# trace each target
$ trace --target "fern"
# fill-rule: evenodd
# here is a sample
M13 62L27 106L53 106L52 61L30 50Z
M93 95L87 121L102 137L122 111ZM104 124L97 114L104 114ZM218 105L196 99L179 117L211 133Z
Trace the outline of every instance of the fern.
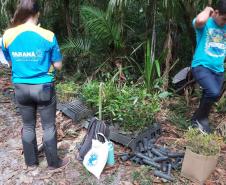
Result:
M66 40L66 41L61 47L62 50L65 55L72 55L76 56L80 55L81 56L85 56L89 54L90 53L91 41L89 39L85 38L71 39L70 38Z
M122 46L121 32L120 28L111 18L107 17L106 13L102 11L99 9L93 7L83 6L81 9L81 13L82 19L85 25L86 30L97 40L100 40L107 43L108 45L115 44L113 45L117 48L121 48Z

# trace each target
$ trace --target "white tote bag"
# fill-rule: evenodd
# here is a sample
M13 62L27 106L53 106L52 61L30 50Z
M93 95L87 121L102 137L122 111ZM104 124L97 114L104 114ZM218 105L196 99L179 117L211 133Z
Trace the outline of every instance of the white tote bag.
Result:
M85 156L83 162L83 164L87 170L93 174L99 179L102 172L106 164L107 159L108 155L108 141L105 136L101 133L96 134L99 135L100 135L104 138L104 142L103 143L99 141L97 135L95 140L94 138L92 141L92 146Z

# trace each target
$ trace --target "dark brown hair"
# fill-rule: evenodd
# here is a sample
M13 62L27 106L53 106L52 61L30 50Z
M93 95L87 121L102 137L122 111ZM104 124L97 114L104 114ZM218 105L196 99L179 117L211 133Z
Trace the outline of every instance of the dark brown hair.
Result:
M218 10L220 15L222 15L226 14L226 0L219 0L217 3L216 9Z
M37 1L38 0L19 0L18 3L16 10L14 14L14 16L11 22L11 26L13 27L17 26L26 22L28 18L32 17L30 16L35 16L39 11L39 5Z

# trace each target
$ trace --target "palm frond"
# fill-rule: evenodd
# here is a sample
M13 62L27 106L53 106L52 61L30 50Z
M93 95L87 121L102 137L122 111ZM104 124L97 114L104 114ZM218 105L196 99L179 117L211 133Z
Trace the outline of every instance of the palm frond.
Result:
M85 38L79 38L77 39L67 39L65 43L63 44L62 44L61 48L63 52L65 55L76 56L88 56L86 55L90 54L91 41L89 39Z
M81 9L81 13L82 19L88 32L97 40L101 40L109 45L113 43L116 46L114 47L120 48L122 44L121 39L121 35L120 28L112 19L108 18L107 19L106 13L102 11L99 9L93 7L83 6Z

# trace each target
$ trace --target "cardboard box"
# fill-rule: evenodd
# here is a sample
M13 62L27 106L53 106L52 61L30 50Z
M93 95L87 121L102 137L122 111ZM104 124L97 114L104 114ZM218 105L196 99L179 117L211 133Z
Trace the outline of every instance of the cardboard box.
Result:
M213 156L206 156L194 153L189 149L186 149L185 156L183 161L181 175L190 180L194 182L196 182L200 184L204 184L204 183L211 173L215 170L217 163L217 162L219 155Z

